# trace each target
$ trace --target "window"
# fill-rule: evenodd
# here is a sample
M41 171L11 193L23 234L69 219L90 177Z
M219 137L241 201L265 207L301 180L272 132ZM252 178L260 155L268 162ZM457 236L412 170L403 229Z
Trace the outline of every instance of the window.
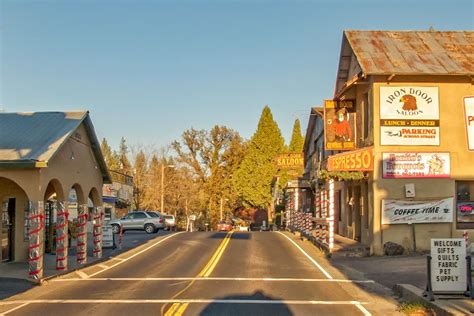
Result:
M159 217L159 215L155 212L147 212L147 214L151 217Z
M457 229L474 229L474 181L456 181L456 225Z
M369 128L369 104L368 99L369 101L368 93L365 93L363 96L363 134L364 140L366 140L368 136L369 130L370 126Z
M136 213L132 214L133 217L131 218L136 219L141 219L146 218L148 217L144 214L146 213L138 212L140 213Z
M108 207L106 207L104 211L104 220L106 221L110 221L112 218L112 208Z

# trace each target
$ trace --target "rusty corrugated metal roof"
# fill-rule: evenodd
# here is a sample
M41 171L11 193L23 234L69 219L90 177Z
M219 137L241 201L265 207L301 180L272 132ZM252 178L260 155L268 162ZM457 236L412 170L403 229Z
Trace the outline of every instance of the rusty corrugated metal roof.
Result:
M344 34L355 55L363 73L368 75L375 74L441 75L474 75L474 31L370 31L346 30Z

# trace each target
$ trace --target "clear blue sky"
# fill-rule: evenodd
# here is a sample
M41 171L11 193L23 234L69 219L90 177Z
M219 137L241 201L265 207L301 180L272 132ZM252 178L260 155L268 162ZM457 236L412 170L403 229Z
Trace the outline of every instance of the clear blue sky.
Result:
M189 127L208 129L216 124L223 124L240 132L243 137L250 138L255 130L261 110L266 103L270 107L288 143L294 118L299 117L305 131L310 107L321 104L323 99L332 97L343 29L360 29L427 30L431 25L437 30L473 30L473 1L351 1L99 1L14 1L0 0L1 72L0 108L9 111L31 111L89 109L99 138L106 137L115 148L123 135L130 142L163 146L178 138Z

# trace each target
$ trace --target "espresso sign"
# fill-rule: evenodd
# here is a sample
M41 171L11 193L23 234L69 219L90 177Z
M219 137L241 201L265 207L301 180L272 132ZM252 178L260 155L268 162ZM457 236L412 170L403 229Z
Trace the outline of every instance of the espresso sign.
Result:
M386 86L380 88L380 113L381 145L401 145L410 146L433 145L439 146L439 110L438 87L398 86Z
M446 199L431 201L419 201L397 200L382 200L382 224L401 224L424 223L442 223L444 222L449 223L453 222L453 198L446 198Z
M338 154L328 157L328 162L327 167L328 171L372 171L374 166L373 151L373 147L370 147L362 149Z
M415 153L399 152L397 153L382 153L383 161L383 178L450 178L450 153Z
M467 132L468 144L468 148L470 151L474 151L474 96L464 97L465 117Z
M467 290L466 269L466 245L464 239L453 239L431 239L431 281L432 291L435 293L463 293Z
M280 154L276 159L277 168L278 167L283 169L288 168L288 169L295 168L300 168L304 167L304 158L302 153L288 153L286 154Z

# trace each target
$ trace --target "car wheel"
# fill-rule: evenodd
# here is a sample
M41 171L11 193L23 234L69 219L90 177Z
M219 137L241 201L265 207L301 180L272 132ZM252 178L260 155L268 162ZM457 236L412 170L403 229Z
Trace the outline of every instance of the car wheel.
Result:
M144 227L146 233L150 234L155 232L155 226L152 224L146 224Z
M119 234L120 232L120 226L115 224L113 225L112 226L112 230L114 234Z

